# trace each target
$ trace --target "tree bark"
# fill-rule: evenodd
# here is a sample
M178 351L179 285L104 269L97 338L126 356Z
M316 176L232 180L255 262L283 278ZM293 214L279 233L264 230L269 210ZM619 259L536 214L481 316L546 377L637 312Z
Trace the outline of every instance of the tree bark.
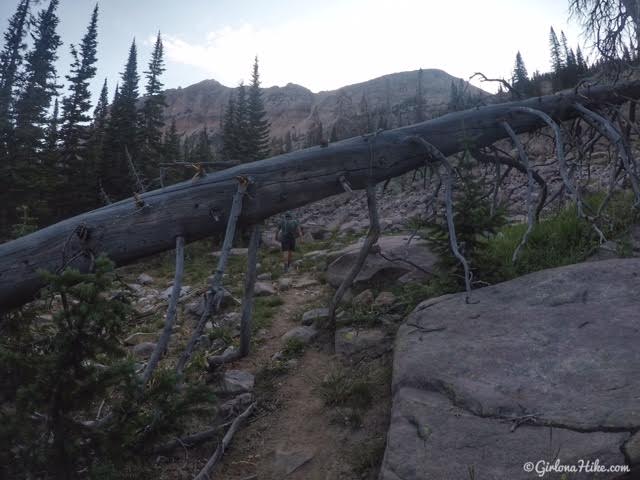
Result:
M613 86L601 86L520 101L482 107L446 115L436 119L405 127L377 133L372 155L372 136L360 136L323 146L314 147L238 166L124 200L66 220L0 246L0 313L31 300L44 284L38 270L57 271L66 266L63 257L74 259L68 264L82 271L88 270L95 255L106 253L118 266L130 263L149 255L172 249L176 237L183 236L188 243L224 230L239 176L251 177L252 183L239 222L242 226L253 224L280 212L299 207L342 192L341 176L355 189L363 189L371 182L376 183L424 166L425 152L421 147L406 141L408 137L419 136L445 154L450 155L465 149L481 148L506 137L500 122L507 121L517 134L545 127L542 120L526 113L513 111L513 106L524 106L542 111L560 122L578 117L574 102L589 108L605 102L621 104L629 98L640 98L640 81Z

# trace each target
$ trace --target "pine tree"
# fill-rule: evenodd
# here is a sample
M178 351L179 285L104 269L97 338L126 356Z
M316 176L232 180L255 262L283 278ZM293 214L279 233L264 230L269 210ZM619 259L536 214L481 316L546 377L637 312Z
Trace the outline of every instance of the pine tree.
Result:
M166 105L165 97L163 93L163 85L159 78L165 70L163 56L163 45L160 32L158 32L152 56L148 66L148 70L144 72L147 80L144 105L142 111L142 126L141 130L142 140L142 150L139 164L143 166L143 173L149 178L157 174L162 155L162 130L164 126L164 109Z
M67 198L63 200L65 213L73 214L95 206L97 176L93 159L89 158L90 117L91 103L90 80L94 78L96 73L97 47L98 5L95 5L90 21L85 34L80 43L79 49L71 44L71 53L73 60L70 72L66 77L69 83L69 94L63 101L63 121L61 132L63 165L67 179Z
M138 158L139 119L137 109L139 77L137 71L137 47L134 39L130 48L125 68L121 76L121 82L115 93L105 139L100 174L100 180L106 192L114 199L121 199L131 195L137 189L136 180L130 173L130 157L134 165Z
M54 108L49 123L46 134L45 151L47 153L51 153L56 151L58 147L59 133L59 125L60 121L59 116L59 102L56 97L54 104Z
M18 5L16 12L9 21L9 26L4 35L4 47L0 55L0 158L4 160L7 153L8 143L12 125L12 109L15 90L20 79L19 70L23 61L23 53L26 48L25 38L28 28L28 17L30 0L22 0Z
M245 161L254 161L268 157L270 152L270 125L266 118L266 113L260 87L258 57L255 57L252 73L252 78L248 93L247 108L247 129L246 140L247 156Z
M173 118L168 132L165 134L163 147L164 153L164 157L166 162L175 162L179 161L180 157L180 136L178 135L175 120Z
M529 94L529 86L530 82L527 70L520 51L518 51L516 57L514 68L512 76L512 85L514 89L523 94Z
M588 71L588 67L582 53L580 46L577 46L576 53L576 62L578 74L581 75L587 72Z
M89 89L89 82L96 75L97 49L97 37L98 5L94 9L85 35L80 44L79 50L71 44L71 54L73 58L70 74L66 76L69 83L69 94L63 101L63 123L61 131L64 153L70 162L70 166L75 169L75 158L83 158L88 134L87 124L91 119L89 113L91 106L91 93Z
M9 21L9 25L4 35L4 47L0 53L0 238L7 229L15 210L15 204L10 193L12 183L11 178L13 174L9 154L9 146L12 141L14 93L18 86L21 79L19 71L23 61L23 54L26 48L25 39L28 29L29 0L22 0L18 5L16 11Z
M237 140L236 113L236 101L232 92L226 107L223 118L222 137L223 146L222 151L225 159L230 160L234 160L238 158Z
M57 49L62 43L56 31L59 20L56 14L59 0L51 0L47 8L39 12L35 20L32 49L26 54L25 75L24 84L15 105L15 121L14 140L11 146L11 168L15 180L9 189L10 199L18 204L27 204L32 198L31 192L52 178L52 173L48 166L42 167L42 151L45 146L46 134L49 123L49 111L53 97L57 94L56 71ZM46 209L38 210L42 205L33 207L34 215L40 219L49 213Z
M246 87L242 81L237 88L237 94L235 106L235 114L233 122L235 145L234 149L236 154L236 159L242 162L248 161L249 152L247 139L249 130L248 121L248 109Z
M62 42L56 31L59 20L56 14L59 0L51 0L48 8L39 12L36 22L33 37L34 44L32 50L28 52L26 59L26 75L25 84L16 103L16 151L20 157L34 159L36 153L42 146L47 118L47 113L51 105L51 101L57 90L55 61L58 57L56 52Z
M88 151L87 156L93 172L94 177L91 182L91 199L94 203L87 208L97 207L99 205L101 181L99 177L101 170L103 152L109 113L108 86L105 78L99 99L93 113L93 119L89 130Z
M557 75L561 73L565 65L563 59L562 51L560 43L553 27L551 27L550 32L550 38L551 60L552 71Z
M203 130L199 133L197 142L195 147L191 154L191 161L194 163L202 163L211 162L213 158L207 127L205 126Z

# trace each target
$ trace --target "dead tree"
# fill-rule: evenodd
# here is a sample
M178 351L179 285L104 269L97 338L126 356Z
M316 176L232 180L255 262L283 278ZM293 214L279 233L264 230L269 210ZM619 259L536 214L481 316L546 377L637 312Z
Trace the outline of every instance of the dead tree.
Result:
M0 311L5 311L32 299L44 283L39 270L58 271L67 265L88 272L96 255L105 253L119 266L153 254L172 249L176 238L181 235L187 243L221 232L226 228L239 176L253 178L252 193L245 201L237 222L241 226L251 225L280 212L311 203L343 191L343 178L354 191L425 166L425 152L422 146L406 141L410 137L421 137L446 157L463 150L480 150L508 136L502 125L506 120L516 134L534 131L549 126L542 117L518 109L523 107L542 113L556 123L581 117L608 131L612 124L605 127L581 109L592 111L603 105L620 105L631 99L640 98L640 81L612 86L601 86L520 101L482 107L449 114L433 120L376 134L376 153L371 157L368 137L356 137L321 147L314 147L242 165L123 200L66 220L0 246ZM620 152L624 165L619 178L633 177L637 169L634 158L626 159L627 150ZM81 225L83 234L78 234Z

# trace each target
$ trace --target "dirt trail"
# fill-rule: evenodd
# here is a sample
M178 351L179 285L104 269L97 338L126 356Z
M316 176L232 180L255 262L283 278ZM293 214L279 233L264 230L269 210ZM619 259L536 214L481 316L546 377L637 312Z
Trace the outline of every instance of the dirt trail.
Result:
M324 405L317 388L325 376L340 363L333 354L331 339L321 334L283 375L265 376L263 368L272 363L271 357L282 348L281 335L299 324L301 313L316 306L321 298L326 298L328 288L320 284L301 289L293 288L280 294L284 303L274 318L264 342L248 357L228 366L257 374L256 395L260 405L258 412L236 436L221 465L216 468L215 478L230 480L279 480L285 478L293 480L330 480L360 478L352 473L347 456L351 454L350 445L359 442L358 436L366 436L365 432L355 432L332 421L335 414ZM295 471L287 474L295 466Z

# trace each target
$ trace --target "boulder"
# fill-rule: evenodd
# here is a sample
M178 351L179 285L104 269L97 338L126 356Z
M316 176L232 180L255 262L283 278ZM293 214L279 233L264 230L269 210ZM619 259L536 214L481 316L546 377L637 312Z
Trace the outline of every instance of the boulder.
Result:
M388 308L392 306L396 301L396 296L392 293L387 291L383 291L377 296L373 302L373 305L377 307Z
M298 326L290 330L283 335L282 338L283 343L285 343L289 340L294 339L306 344L310 343L316 336L318 332L314 327L310 326Z
M137 283L141 285L149 285L153 283L154 283L154 278L149 275L145 273L141 273L137 278Z
M166 288L160 295L160 299L161 298L165 300L169 300L172 295L173 286ZM179 297L181 298L186 295L191 291L191 287L189 286L182 286L180 290L180 291Z
M265 272L258 275L257 276L257 280L260 281L268 281L272 280L272 276L271 272Z
M291 278L287 277L282 277L278 279L278 289L282 291L288 290L293 285L293 281Z
M328 319L328 308L318 308L316 309L310 310L304 313L302 317L302 324L305 326L310 326L314 324L314 323L318 323L324 321Z
M434 271L437 260L437 256L431 252L424 242L418 239L413 239L408 245L409 236L381 236L377 243L367 257L363 267L354 281L354 286L360 286L376 280L382 280L388 283L410 272L416 280L427 277L429 272ZM327 282L337 289L354 265L363 242L359 241L337 252L333 252L329 257L330 264L327 271Z
M379 357L392 349L392 339L383 331L376 329L357 329L350 327L346 327L337 330L335 334L335 350L336 354L340 355L351 361L356 362L366 358L371 359Z
M631 462L636 450L631 434L640 429L640 377L636 374L640 360L640 331L638 327L640 259L617 259L573 265L534 273L504 283L473 291L472 302L466 303L464 294L447 295L421 303L401 326L396 339L392 387L393 395L392 414L380 479L467 478L471 467L477 479L510 478L533 478L522 470L525 462L547 461L554 464L556 453L562 464L576 464L579 459L607 465L625 464L624 449ZM570 478L594 478L592 473L583 473ZM606 473L596 478L615 478L620 474Z
M255 283L254 291L254 295L258 297L263 296L268 296L276 294L276 290L272 284L268 282L259 281Z
M374 301L374 296L373 292L369 289L363 291L354 297L351 301L352 305L357 306L370 306Z
M247 372L239 370L227 370L224 374L219 386L221 392L228 394L239 394L252 391L254 387L254 376Z
M143 342L136 345L132 348L132 351L135 356L139 358L149 358L153 352L156 347L156 343L152 342Z

